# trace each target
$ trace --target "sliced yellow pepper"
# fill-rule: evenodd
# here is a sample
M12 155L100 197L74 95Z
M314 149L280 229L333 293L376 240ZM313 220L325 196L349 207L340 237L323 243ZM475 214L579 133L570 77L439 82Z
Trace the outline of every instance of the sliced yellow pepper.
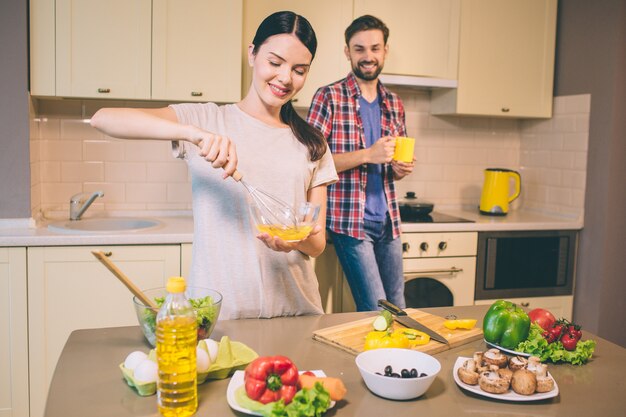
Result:
M415 329L405 328L399 328L394 331L394 334L398 334L403 335L408 339L409 345L411 347L427 344L430 340L430 336L423 332L419 331Z
M459 329L471 329L475 327L477 320L475 319L456 319L454 320L447 320L444 322L444 326L448 329L452 330Z
M371 331L366 336L364 350L368 350L382 348L409 348L410 346L409 339L405 335L393 333L385 331Z

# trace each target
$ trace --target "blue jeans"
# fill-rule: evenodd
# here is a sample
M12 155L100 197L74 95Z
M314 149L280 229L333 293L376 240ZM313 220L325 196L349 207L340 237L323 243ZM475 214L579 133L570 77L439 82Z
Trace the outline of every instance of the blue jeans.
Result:
M379 222L364 220L365 239L361 240L329 230L337 255L347 279L358 311L369 311L378 310L377 299L385 298L400 307L405 308L401 239L393 237L391 226L391 222L388 217L385 222Z

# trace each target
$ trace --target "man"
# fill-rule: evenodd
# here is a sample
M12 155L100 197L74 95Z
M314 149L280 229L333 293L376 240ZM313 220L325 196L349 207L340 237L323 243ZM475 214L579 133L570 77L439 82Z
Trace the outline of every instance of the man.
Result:
M389 31L385 24L376 17L366 15L355 19L345 31L345 53L351 64L352 72L345 78L318 90L309 109L308 122L319 129L327 139L339 176L339 182L328 187L327 227L348 282L358 311L377 310L377 299L385 298L401 307L405 307L400 234L400 219L394 183L412 172L415 162L405 163L392 160L396 136L406 136L404 108L398 96L386 89L378 79L388 50L387 42Z

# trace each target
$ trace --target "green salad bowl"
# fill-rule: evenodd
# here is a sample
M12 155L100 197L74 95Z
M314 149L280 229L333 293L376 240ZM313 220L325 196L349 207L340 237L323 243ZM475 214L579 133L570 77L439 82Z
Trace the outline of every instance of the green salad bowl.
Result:
M222 295L217 291L208 288L198 287L187 287L185 294L192 305L196 314L198 322L198 340L209 338L214 328L220 313L222 299ZM133 297L133 302L140 326L146 338L152 347L156 347L156 316L159 310L148 307L136 297ZM160 307L167 294L165 287L160 287L142 291L146 296L154 301Z

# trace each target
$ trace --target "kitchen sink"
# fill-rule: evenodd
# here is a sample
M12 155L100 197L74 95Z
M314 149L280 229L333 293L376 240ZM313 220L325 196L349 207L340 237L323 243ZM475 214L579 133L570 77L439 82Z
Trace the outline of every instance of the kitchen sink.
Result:
M121 232L133 232L147 229L155 227L161 224L159 221L151 219L141 218L115 217L108 217L106 218L96 218L84 219L72 221L68 220L49 224L48 229L55 232L73 234L102 233Z

